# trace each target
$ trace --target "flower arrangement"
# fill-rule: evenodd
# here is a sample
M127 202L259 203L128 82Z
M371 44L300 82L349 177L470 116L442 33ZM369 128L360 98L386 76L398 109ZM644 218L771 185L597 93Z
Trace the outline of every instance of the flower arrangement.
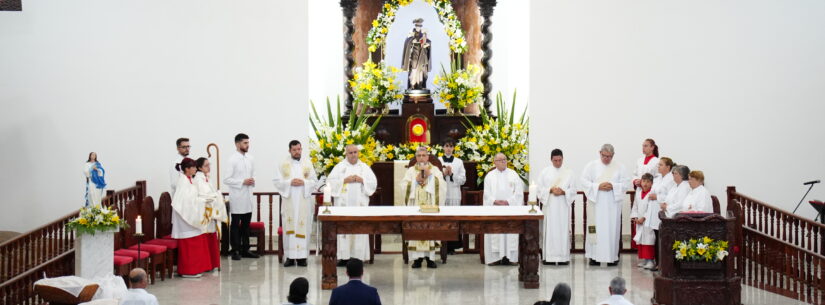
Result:
M526 108L518 120L515 120L516 93L514 93L510 111L506 109L503 97L500 92L496 99L496 111L498 117L492 117L482 109L481 115L482 123L478 126L467 120L469 124L466 136L460 140L456 148L456 155L461 155L463 160L475 162L479 176L478 181L480 185L485 176L483 175L495 167L493 163L494 155L500 152L505 154L508 159L508 167L516 171L523 181L527 182L530 169L528 155L528 132L529 120L526 116Z
M678 241L675 241L671 249L675 251L676 261L693 261L716 262L721 262L728 254L728 241L718 240L714 240L706 236L702 238Z
M382 8L382 10L372 23L372 27L367 34L366 40L369 52L376 52L379 46L383 46L386 41L386 37L389 27L393 24L398 8L409 5L414 0L387 0ZM438 14L440 23L444 24L445 30L450 40L450 48L453 53L459 54L464 53L467 49L466 40L461 25L449 0L424 0L435 8Z
M107 207L102 207L99 205L89 207L85 207L80 210L79 216L70 220L66 225L67 228L74 230L81 234L89 234L93 235L98 232L117 230L128 227L128 224L117 215L116 211Z
M442 65L442 73L434 79L435 88L434 93L439 97L446 107L454 112L460 112L466 107L470 105L481 101L484 87L480 80L480 67L471 64L465 69L457 69L456 65L452 65L450 73L447 72Z
M374 153L378 144L372 135L377 125L381 121L381 116L377 117L372 125L367 124L368 115L352 113L345 125L342 120L340 98L337 102L337 116L333 116L329 99L327 99L327 118L323 119L318 115L314 103L311 103L312 111L310 122L316 137L310 140L310 159L316 171L319 175L325 176L329 174L334 166L344 160L345 154L345 147L350 144L358 145L361 149L359 159L368 165L372 165L377 159Z
M367 61L360 67L355 68L353 79L349 81L350 88L352 89L353 101L365 105L376 108L384 107L384 105L399 101L402 97L400 86L396 76L400 69L387 65L383 60L377 64L371 61Z
M405 144L391 145L393 144L383 145L378 145L375 154L379 161L404 161L413 159L418 146L423 145L419 143L403 143ZM443 156L443 148L439 145L425 145L428 151L438 157ZM460 158L461 157L456 150L456 156Z

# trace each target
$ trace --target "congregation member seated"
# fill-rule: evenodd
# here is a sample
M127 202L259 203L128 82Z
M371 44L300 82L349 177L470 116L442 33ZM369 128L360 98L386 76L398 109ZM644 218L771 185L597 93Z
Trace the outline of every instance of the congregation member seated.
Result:
M560 283L555 286L551 299L548 301L539 301L533 304L535 305L569 305L571 300L572 292L570 286L565 283Z
M299 277L292 281L289 288L289 294L287 297L287 303L284 303L284 305L312 305L307 302L307 297L309 288L309 284L307 279L303 277Z
M145 290L148 285L148 276L145 270L141 268L135 268L130 271L129 276L129 280L130 288L120 301L119 305L157 305L159 304L156 297Z
M361 278L363 274L363 262L359 259L353 258L348 261L346 266L347 270L347 274L350 279L348 283L333 289L330 299L329 305L379 305L381 304L377 289L362 282Z
M634 305L623 297L627 290L626 287L626 283L624 279L620 277L616 277L611 280L609 288L609 292L611 296L607 299L596 304L603 305Z
M695 211L699 212L714 213L713 208L711 195L704 186L704 175L702 171L692 171L689 175L689 183L691 190L685 198L683 204L686 208L687 211Z

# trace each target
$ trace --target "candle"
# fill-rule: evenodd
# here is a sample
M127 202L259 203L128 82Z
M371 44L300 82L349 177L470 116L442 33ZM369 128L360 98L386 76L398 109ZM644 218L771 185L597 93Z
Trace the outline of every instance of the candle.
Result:
M330 198L331 194L331 188L328 183L327 185L324 186L323 191L323 202L325 203L329 203L331 202Z
M532 202L531 203L538 201L536 200L537 196L537 188L536 186L532 181L529 187L528 202Z
M136 220L135 221L135 234L142 234L142 221L141 216L137 216Z

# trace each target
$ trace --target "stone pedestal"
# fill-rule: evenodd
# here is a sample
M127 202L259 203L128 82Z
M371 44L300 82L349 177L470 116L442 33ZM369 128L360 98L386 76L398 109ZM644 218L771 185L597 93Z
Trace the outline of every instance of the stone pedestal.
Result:
M90 234L76 234L75 241L75 275L89 280L106 277L113 275L113 267L114 231L107 231L105 232L96 232L94 235Z

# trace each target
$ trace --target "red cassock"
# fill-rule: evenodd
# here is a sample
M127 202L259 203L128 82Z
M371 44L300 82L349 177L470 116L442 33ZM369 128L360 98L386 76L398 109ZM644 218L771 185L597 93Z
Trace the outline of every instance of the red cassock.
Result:
M219 261L217 265L213 265L212 250L215 246L210 246L210 238L207 236L213 233L208 233L189 238L182 239L178 239L178 273L182 275L194 275L213 270L215 268L219 267Z

